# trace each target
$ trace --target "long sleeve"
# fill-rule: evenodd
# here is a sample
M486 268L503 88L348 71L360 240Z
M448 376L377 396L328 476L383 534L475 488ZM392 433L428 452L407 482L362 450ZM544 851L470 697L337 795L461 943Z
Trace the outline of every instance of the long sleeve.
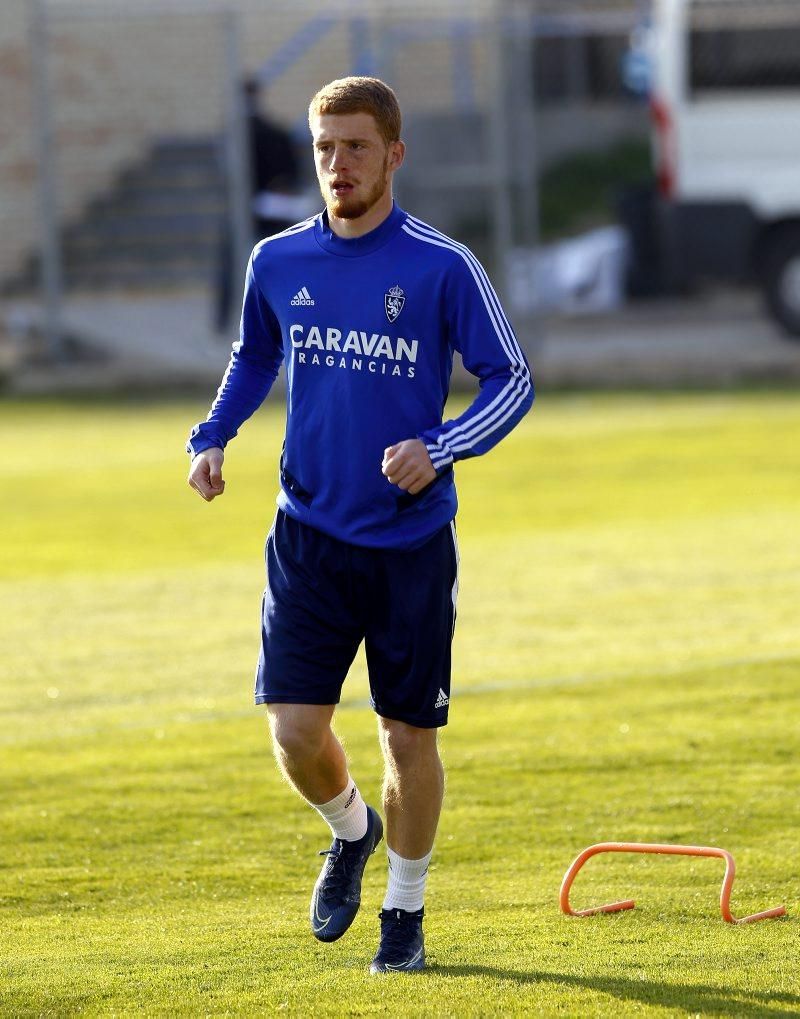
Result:
M278 374L284 356L279 323L260 290L254 271L255 249L247 269L239 340L234 343L230 360L207 419L193 428L187 443L187 452L192 456L212 447L224 448L228 441L234 437L243 423L257 410L268 394Z
M447 281L446 296L450 342L461 354L466 369L480 380L480 393L463 414L418 435L425 443L434 467L439 474L455 461L484 454L509 433L530 408L535 397L529 366L488 278L480 263L465 247L454 265Z

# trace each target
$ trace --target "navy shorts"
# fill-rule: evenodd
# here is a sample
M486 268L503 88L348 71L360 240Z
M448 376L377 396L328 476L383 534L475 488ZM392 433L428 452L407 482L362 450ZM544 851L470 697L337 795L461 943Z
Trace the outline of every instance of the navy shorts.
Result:
M454 523L447 524L420 547L409 551L359 547L344 543L300 522L279 510L266 544L267 583L262 604L262 643L256 675L255 703L338 704L341 688L362 639L365 644L372 704L377 715L425 728L444 726L447 721L450 694L451 646L455 622L458 581L458 554Z

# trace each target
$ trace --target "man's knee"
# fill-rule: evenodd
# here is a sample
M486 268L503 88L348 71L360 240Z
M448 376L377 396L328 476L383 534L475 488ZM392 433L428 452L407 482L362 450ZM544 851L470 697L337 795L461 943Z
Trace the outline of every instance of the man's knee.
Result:
M393 769L401 772L433 759L438 760L437 737L437 729L416 727L400 721L380 718L380 727L381 745L387 762Z
M302 760L316 757L322 752L330 736L330 720L334 709L326 706L285 704L269 704L268 713L275 752L280 756L292 760Z

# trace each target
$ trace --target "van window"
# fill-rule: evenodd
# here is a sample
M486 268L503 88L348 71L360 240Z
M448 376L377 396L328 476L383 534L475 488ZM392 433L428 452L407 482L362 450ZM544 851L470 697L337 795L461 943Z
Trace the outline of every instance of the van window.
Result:
M756 3L745 3L740 0L701 0L692 5L691 12L689 48L689 86L691 92L722 90L756 90L800 88L800 2L783 0L760 0Z

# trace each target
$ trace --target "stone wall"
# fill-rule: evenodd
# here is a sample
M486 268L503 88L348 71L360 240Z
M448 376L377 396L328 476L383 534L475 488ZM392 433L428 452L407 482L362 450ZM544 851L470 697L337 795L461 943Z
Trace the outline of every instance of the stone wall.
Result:
M0 279L15 267L25 251L31 247L36 229L36 208L34 184L36 171L33 131L30 54L28 42L28 0L4 0L0 28L0 171Z

